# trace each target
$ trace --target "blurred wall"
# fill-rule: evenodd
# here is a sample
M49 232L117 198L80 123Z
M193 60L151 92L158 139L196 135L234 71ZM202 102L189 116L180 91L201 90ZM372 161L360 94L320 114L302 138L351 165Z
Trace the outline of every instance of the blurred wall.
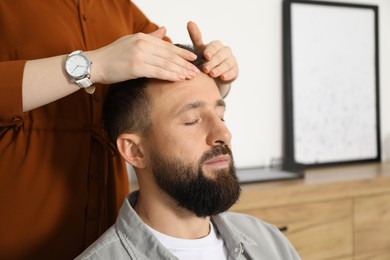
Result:
M280 159L282 155L282 0L255 0L233 1L214 0L210 1L201 0L195 1L166 0L162 1L142 0L135 0L134 2L153 22L167 27L169 37L176 43L190 43L186 28L187 21L191 20L196 22L200 28L205 42L218 39L233 49L240 66L240 76L234 83L231 91L227 99L227 111L225 119L233 135L233 149L235 157L236 167L267 166L274 160ZM384 160L390 158L390 101L390 66L390 0L346 0L338 1L332 0L337 2L379 5L380 88L382 156Z

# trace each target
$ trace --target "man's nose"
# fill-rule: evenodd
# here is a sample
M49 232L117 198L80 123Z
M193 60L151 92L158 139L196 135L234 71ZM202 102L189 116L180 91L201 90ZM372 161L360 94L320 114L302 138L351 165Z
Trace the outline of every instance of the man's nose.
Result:
M224 144L230 144L231 140L232 137L230 132L223 121L218 117L216 117L210 122L208 135L207 137L207 141L208 145L212 146Z

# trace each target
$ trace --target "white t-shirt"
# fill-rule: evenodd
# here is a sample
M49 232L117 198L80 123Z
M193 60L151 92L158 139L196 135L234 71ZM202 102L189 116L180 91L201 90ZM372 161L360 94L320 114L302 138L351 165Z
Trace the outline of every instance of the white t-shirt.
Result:
M147 226L160 242L174 255L183 260L208 260L212 258L214 260L227 260L227 253L222 239L216 232L212 224L210 224L210 233L206 237L198 239L184 239L168 236L159 232L148 226Z

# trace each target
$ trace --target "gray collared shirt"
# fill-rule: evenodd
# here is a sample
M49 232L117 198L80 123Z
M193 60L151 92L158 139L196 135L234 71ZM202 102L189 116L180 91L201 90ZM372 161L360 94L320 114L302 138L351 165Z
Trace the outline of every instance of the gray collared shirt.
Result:
M127 259L142 260L179 259L162 245L146 226L136 213L133 208L137 200L138 192L132 192L122 205L116 223L80 255L75 259ZM233 259L242 260L240 259L293 260L299 260L300 258L291 244L281 232L274 226L250 216L238 213L228 212L211 217L211 220L215 226L217 231L222 238L227 249L229 260Z

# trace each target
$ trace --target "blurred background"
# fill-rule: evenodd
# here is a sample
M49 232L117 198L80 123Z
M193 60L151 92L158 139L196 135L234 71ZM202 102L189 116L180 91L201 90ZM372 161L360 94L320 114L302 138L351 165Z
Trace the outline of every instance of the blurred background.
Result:
M204 41L207 42L218 39L233 49L240 67L240 76L233 84L232 90L227 98L227 107L226 122L233 135L232 143L237 167L266 167L281 159L283 153L282 146L283 109L282 98L283 91L282 56L282 0L260 0L228 1L219 0L207 1L203 0L193 1L167 0L163 1L141 0L135 0L134 3L154 22L167 28L169 36L174 43L190 43L186 28L187 21L191 20L197 23L202 32ZM337 2L376 5L379 7L379 33L380 105L382 160L390 159L390 118L388 114L390 110L390 103L386 101L390 96L390 41L390 0L349 0L335 1L331 2Z

